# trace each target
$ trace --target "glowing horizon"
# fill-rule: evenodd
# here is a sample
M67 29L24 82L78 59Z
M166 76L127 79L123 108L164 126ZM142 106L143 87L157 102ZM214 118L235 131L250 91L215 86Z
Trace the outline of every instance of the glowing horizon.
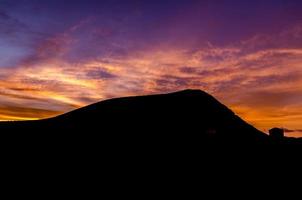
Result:
M273 127L284 127L290 136L302 136L302 16L300 12L302 5L301 1L291 0L286 2L277 0L264 2L256 0L252 2L232 0L220 1L164 1L160 3L153 1L92 1L72 1L63 5L58 1L14 1L0 0L0 120L25 120L47 118L105 99L133 95L143 95L168 92L191 88L204 90L232 109L237 114L260 130L265 131Z

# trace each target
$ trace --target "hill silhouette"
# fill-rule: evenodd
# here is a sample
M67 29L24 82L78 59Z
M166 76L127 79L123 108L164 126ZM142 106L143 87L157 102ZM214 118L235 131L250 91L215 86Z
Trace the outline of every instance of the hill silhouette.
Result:
M237 116L229 109L207 93L197 90L187 90L168 94L120 98L103 101L53 118L42 120L18 122L6 122L0 123L1 145L10 170L28 175L25 180L32 180L33 174L46 180L53 180L52 184L65 184L61 188L66 188L66 181L61 181L62 177L69 180L72 184L81 182L86 184L94 185L99 181L111 186L118 183L119 187L125 188L130 187L137 192L137 188L161 185L164 190L169 186L173 188L198 187L201 180L206 185L210 183L210 187L216 191L217 187L213 187L221 177L228 177L224 180L234 180L233 174L242 168L243 172L239 175L248 174L253 178L257 170L265 176L269 168L274 170L274 166L266 168L262 166L271 161L276 157L276 161L299 152L295 149L289 153L285 151L282 144L302 144L298 139L286 138L275 140L245 122ZM298 155L292 160L300 160ZM132 181L136 183L135 187L131 186ZM279 172L276 177L281 177ZM112 193L116 192L115 186ZM230 183L226 182L223 187Z
M267 135L247 123L210 95L200 90L185 90L167 94L117 98L103 101L72 111L56 117L42 120L33 121L11 122L0 122L0 131L8 133L21 133L28 136L34 135L38 138L58 141L60 139L75 138L78 140L105 142L104 141L116 142L122 144L158 145L162 144L173 145L180 144L184 145L201 144L226 144L230 145L259 144L300 144L300 139L286 138L277 141L273 140Z

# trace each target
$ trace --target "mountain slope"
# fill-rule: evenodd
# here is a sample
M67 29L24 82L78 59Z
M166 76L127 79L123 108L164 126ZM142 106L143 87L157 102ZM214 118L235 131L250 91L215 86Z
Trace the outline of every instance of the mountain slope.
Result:
M197 140L201 142L216 141L231 143L262 143L268 141L268 136L246 123L225 106L208 94L199 90L186 90L173 93L157 95L119 98L103 101L59 116L54 118L32 122L20 122L8 123L0 125L0 130L6 128L16 131L21 131L28 130L32 133L44 132L51 133L57 133L62 132L62 135L69 133L94 134L103 137L118 137L127 140L133 139L134 140L140 139L153 141L164 140Z

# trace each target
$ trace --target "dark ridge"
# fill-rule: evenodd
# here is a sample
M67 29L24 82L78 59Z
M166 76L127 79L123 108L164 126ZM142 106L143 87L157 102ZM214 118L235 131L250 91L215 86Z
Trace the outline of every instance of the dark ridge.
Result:
M71 138L75 137L94 142L114 141L135 145L141 144L147 145L156 144L154 145L164 144L168 146L177 144L198 146L212 144L234 145L257 144L297 144L301 142L300 140L291 138L284 138L277 140L273 139L244 121L212 96L200 90L184 90L172 93L143 96L123 97L103 101L75 110L53 118L43 120L19 122L4 122L0 123L0 131L7 133L21 133L27 136L36 135L41 138L48 138L52 140Z

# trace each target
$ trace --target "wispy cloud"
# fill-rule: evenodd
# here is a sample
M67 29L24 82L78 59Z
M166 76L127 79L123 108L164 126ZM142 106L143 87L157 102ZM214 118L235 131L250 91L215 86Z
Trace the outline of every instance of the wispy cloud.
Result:
M287 133L300 132L302 132L302 129L298 129L294 130L284 128L284 131Z
M302 133L302 130L300 129L291 129L283 128L285 133L288 137L301 137Z

